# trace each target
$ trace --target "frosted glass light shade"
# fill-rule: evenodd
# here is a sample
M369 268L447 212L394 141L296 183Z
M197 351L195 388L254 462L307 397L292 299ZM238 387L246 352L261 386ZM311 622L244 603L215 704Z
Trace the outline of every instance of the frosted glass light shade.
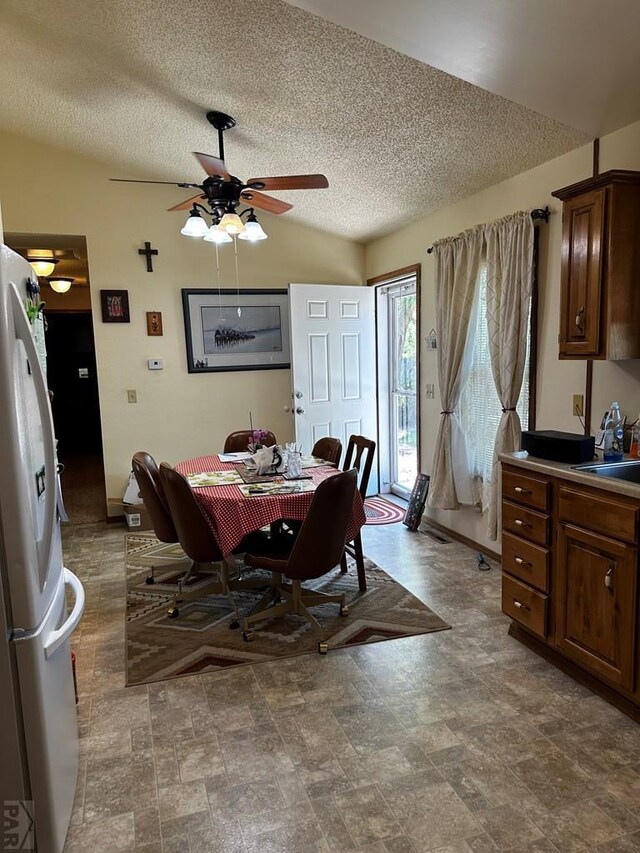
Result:
M48 280L48 283L53 290L58 293L66 293L70 288L74 280L73 278L58 277L56 278L52 278Z
M47 277L53 272L57 263L57 259L48 259L29 259L29 262L32 268L38 277Z
M203 239L205 241L219 244L232 242L232 237L228 234L217 225L212 225Z
M204 219L197 213L195 214L191 214L181 231L182 235L198 238L203 238L207 233L209 229Z
M245 225L236 213L225 213L220 222L218 227L230 235L240 235L245 229Z
M246 240L253 242L267 239L267 235L260 224L257 220L250 220L246 223L244 232L238 235L238 239Z

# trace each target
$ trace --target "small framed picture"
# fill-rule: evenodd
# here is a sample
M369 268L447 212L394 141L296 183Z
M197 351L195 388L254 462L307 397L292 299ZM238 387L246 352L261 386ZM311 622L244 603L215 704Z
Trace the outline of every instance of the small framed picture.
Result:
M124 290L100 290L102 317L102 322L109 323L130 323L128 295L128 291Z
M150 312L146 312L147 332L148 336L162 336L163 334L162 313L158 311L154 311Z

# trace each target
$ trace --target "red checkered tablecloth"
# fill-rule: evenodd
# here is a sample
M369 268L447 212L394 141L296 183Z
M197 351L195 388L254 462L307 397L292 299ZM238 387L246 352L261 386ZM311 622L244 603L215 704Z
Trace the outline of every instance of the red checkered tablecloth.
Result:
M244 536L280 519L304 520L312 501L314 492L245 497L236 485L196 487L194 493L198 502L210 521L214 534L223 554L230 554L240 543ZM208 455L180 462L175 467L182 475L219 470L234 470L234 464L221 462L217 455ZM361 495L356 491L353 510L347 533L348 540L353 539L366 521ZM339 472L336 468L327 466L307 469L316 485Z

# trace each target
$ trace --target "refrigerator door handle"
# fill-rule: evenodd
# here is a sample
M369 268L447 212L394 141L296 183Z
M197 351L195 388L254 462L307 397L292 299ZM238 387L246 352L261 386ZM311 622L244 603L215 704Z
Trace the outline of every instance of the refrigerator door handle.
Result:
M45 472L45 500L44 521L42 535L36 544L39 562L39 576L41 580L47 577L56 521L57 483L57 465L55 453L55 437L48 391L28 319L23 306L22 300L15 284L11 283L11 291L14 325L17 338L23 342L31 368L44 436Z
M63 571L65 584L72 588L75 598L74 605L71 612L61 627L51 633L44 645L45 658L50 658L56 651L70 636L76 628L83 614L85 603L85 595L83 585L76 575L65 567Z

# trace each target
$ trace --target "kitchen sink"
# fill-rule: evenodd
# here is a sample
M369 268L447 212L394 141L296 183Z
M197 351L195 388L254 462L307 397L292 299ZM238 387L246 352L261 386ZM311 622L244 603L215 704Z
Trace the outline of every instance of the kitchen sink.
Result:
M573 466L573 469L581 472L595 474L604 477L617 479L636 483L640 483L640 460L629 460L620 462L592 463Z

